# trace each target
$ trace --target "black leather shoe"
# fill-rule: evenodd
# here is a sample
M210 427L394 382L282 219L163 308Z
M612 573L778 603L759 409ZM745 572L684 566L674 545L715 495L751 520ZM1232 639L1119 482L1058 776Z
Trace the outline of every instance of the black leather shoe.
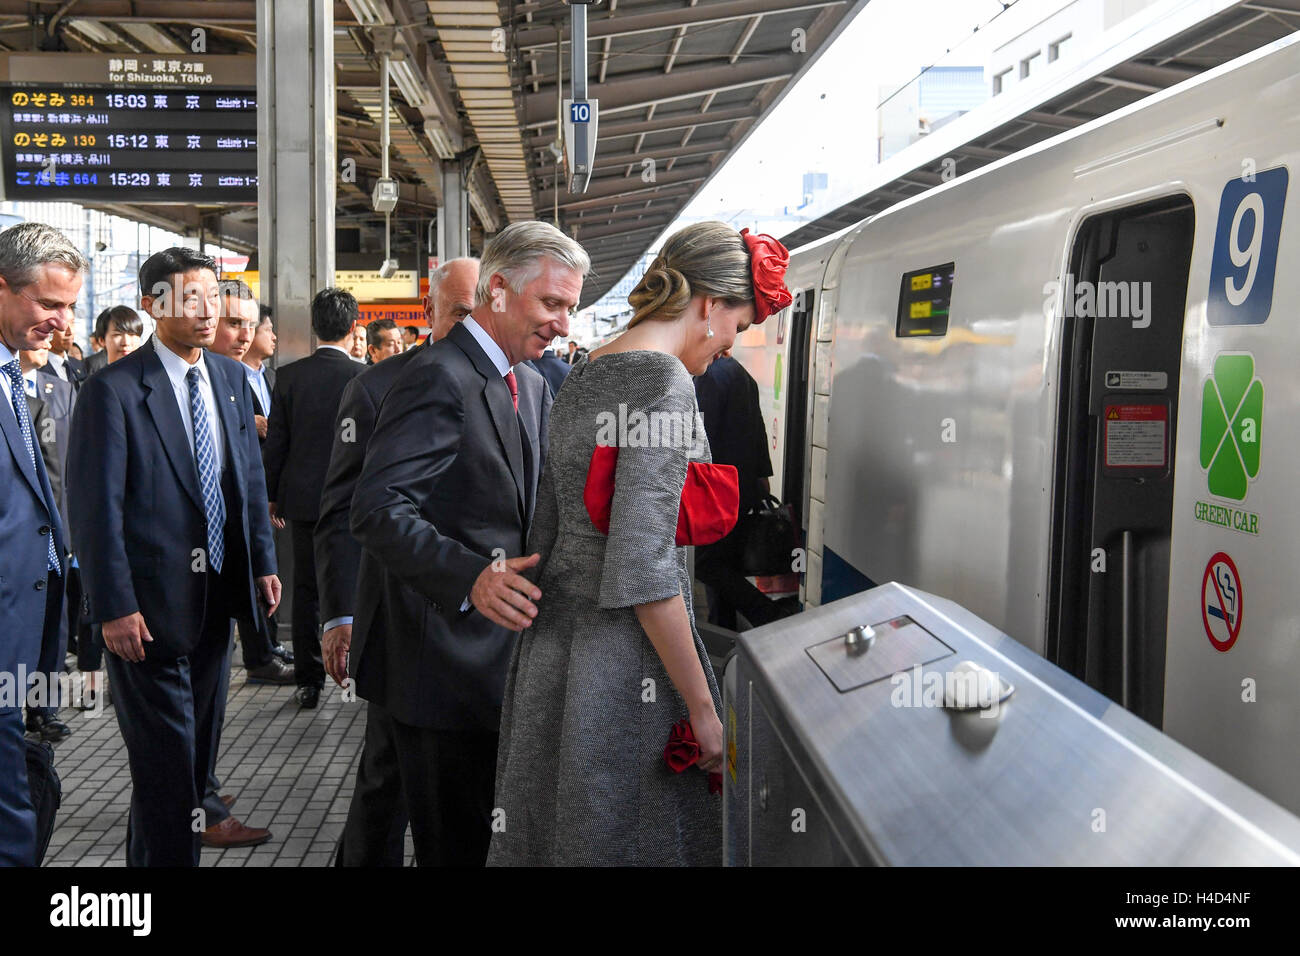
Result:
M309 685L299 686L293 697L302 709L314 709L318 706L321 689L317 687Z
M38 734L43 741L54 743L64 740L71 734L70 728L64 723L51 716L35 712L27 714L26 727L28 732Z
M294 668L273 656L267 663L259 667L248 669L246 673L246 681L250 684L292 685L296 682Z
M274 643L271 650L272 655L287 664L292 665L294 662L294 655L292 650L278 643Z

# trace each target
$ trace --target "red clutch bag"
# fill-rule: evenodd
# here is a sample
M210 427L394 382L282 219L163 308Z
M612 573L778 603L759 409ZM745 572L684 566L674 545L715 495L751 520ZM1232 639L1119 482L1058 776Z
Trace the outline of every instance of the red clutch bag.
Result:
M664 761L673 772L680 773L699 762L700 748L694 736L693 728L688 718L673 724L664 753ZM708 777L709 794L722 793L723 783L721 772L709 772Z
M737 524L739 501L738 474L734 466L690 461L680 501L675 540L677 546L704 545L715 543L727 535ZM583 494L584 504L594 526L603 534L608 536L618 454L618 447L598 445L594 450Z

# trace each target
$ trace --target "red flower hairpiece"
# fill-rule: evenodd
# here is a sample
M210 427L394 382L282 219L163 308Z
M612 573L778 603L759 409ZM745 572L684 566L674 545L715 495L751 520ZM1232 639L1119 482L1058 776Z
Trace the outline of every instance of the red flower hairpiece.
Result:
M750 234L747 228L740 231L750 254L752 281L755 305L755 324L760 324L769 316L782 310L791 303L792 297L784 283L784 275L789 263L789 251L780 241L767 234Z

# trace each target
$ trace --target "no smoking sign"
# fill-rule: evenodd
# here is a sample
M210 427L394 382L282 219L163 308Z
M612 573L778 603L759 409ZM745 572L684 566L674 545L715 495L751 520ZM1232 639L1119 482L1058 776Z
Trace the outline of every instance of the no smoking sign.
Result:
M1241 578L1235 563L1225 552L1218 552L1212 556L1207 565L1203 576L1201 602L1203 622L1207 636L1217 651L1226 652L1232 647L1240 634L1243 604Z

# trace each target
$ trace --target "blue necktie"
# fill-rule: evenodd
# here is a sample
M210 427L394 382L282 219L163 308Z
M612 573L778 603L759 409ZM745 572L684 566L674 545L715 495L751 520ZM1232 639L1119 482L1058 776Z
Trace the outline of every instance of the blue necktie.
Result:
M191 368L186 375L189 393L196 459L207 521L208 566L220 573L224 557L224 540L223 531L226 516L224 498L220 487L219 472L213 440L209 430L208 416L199 389L199 373L197 368Z
M26 399L26 390L19 360L15 359L4 366L11 383L11 401L20 431L35 470L39 477L42 465L37 459ZM54 535L51 529L48 544L48 559L47 570L61 574L61 568L54 542Z

